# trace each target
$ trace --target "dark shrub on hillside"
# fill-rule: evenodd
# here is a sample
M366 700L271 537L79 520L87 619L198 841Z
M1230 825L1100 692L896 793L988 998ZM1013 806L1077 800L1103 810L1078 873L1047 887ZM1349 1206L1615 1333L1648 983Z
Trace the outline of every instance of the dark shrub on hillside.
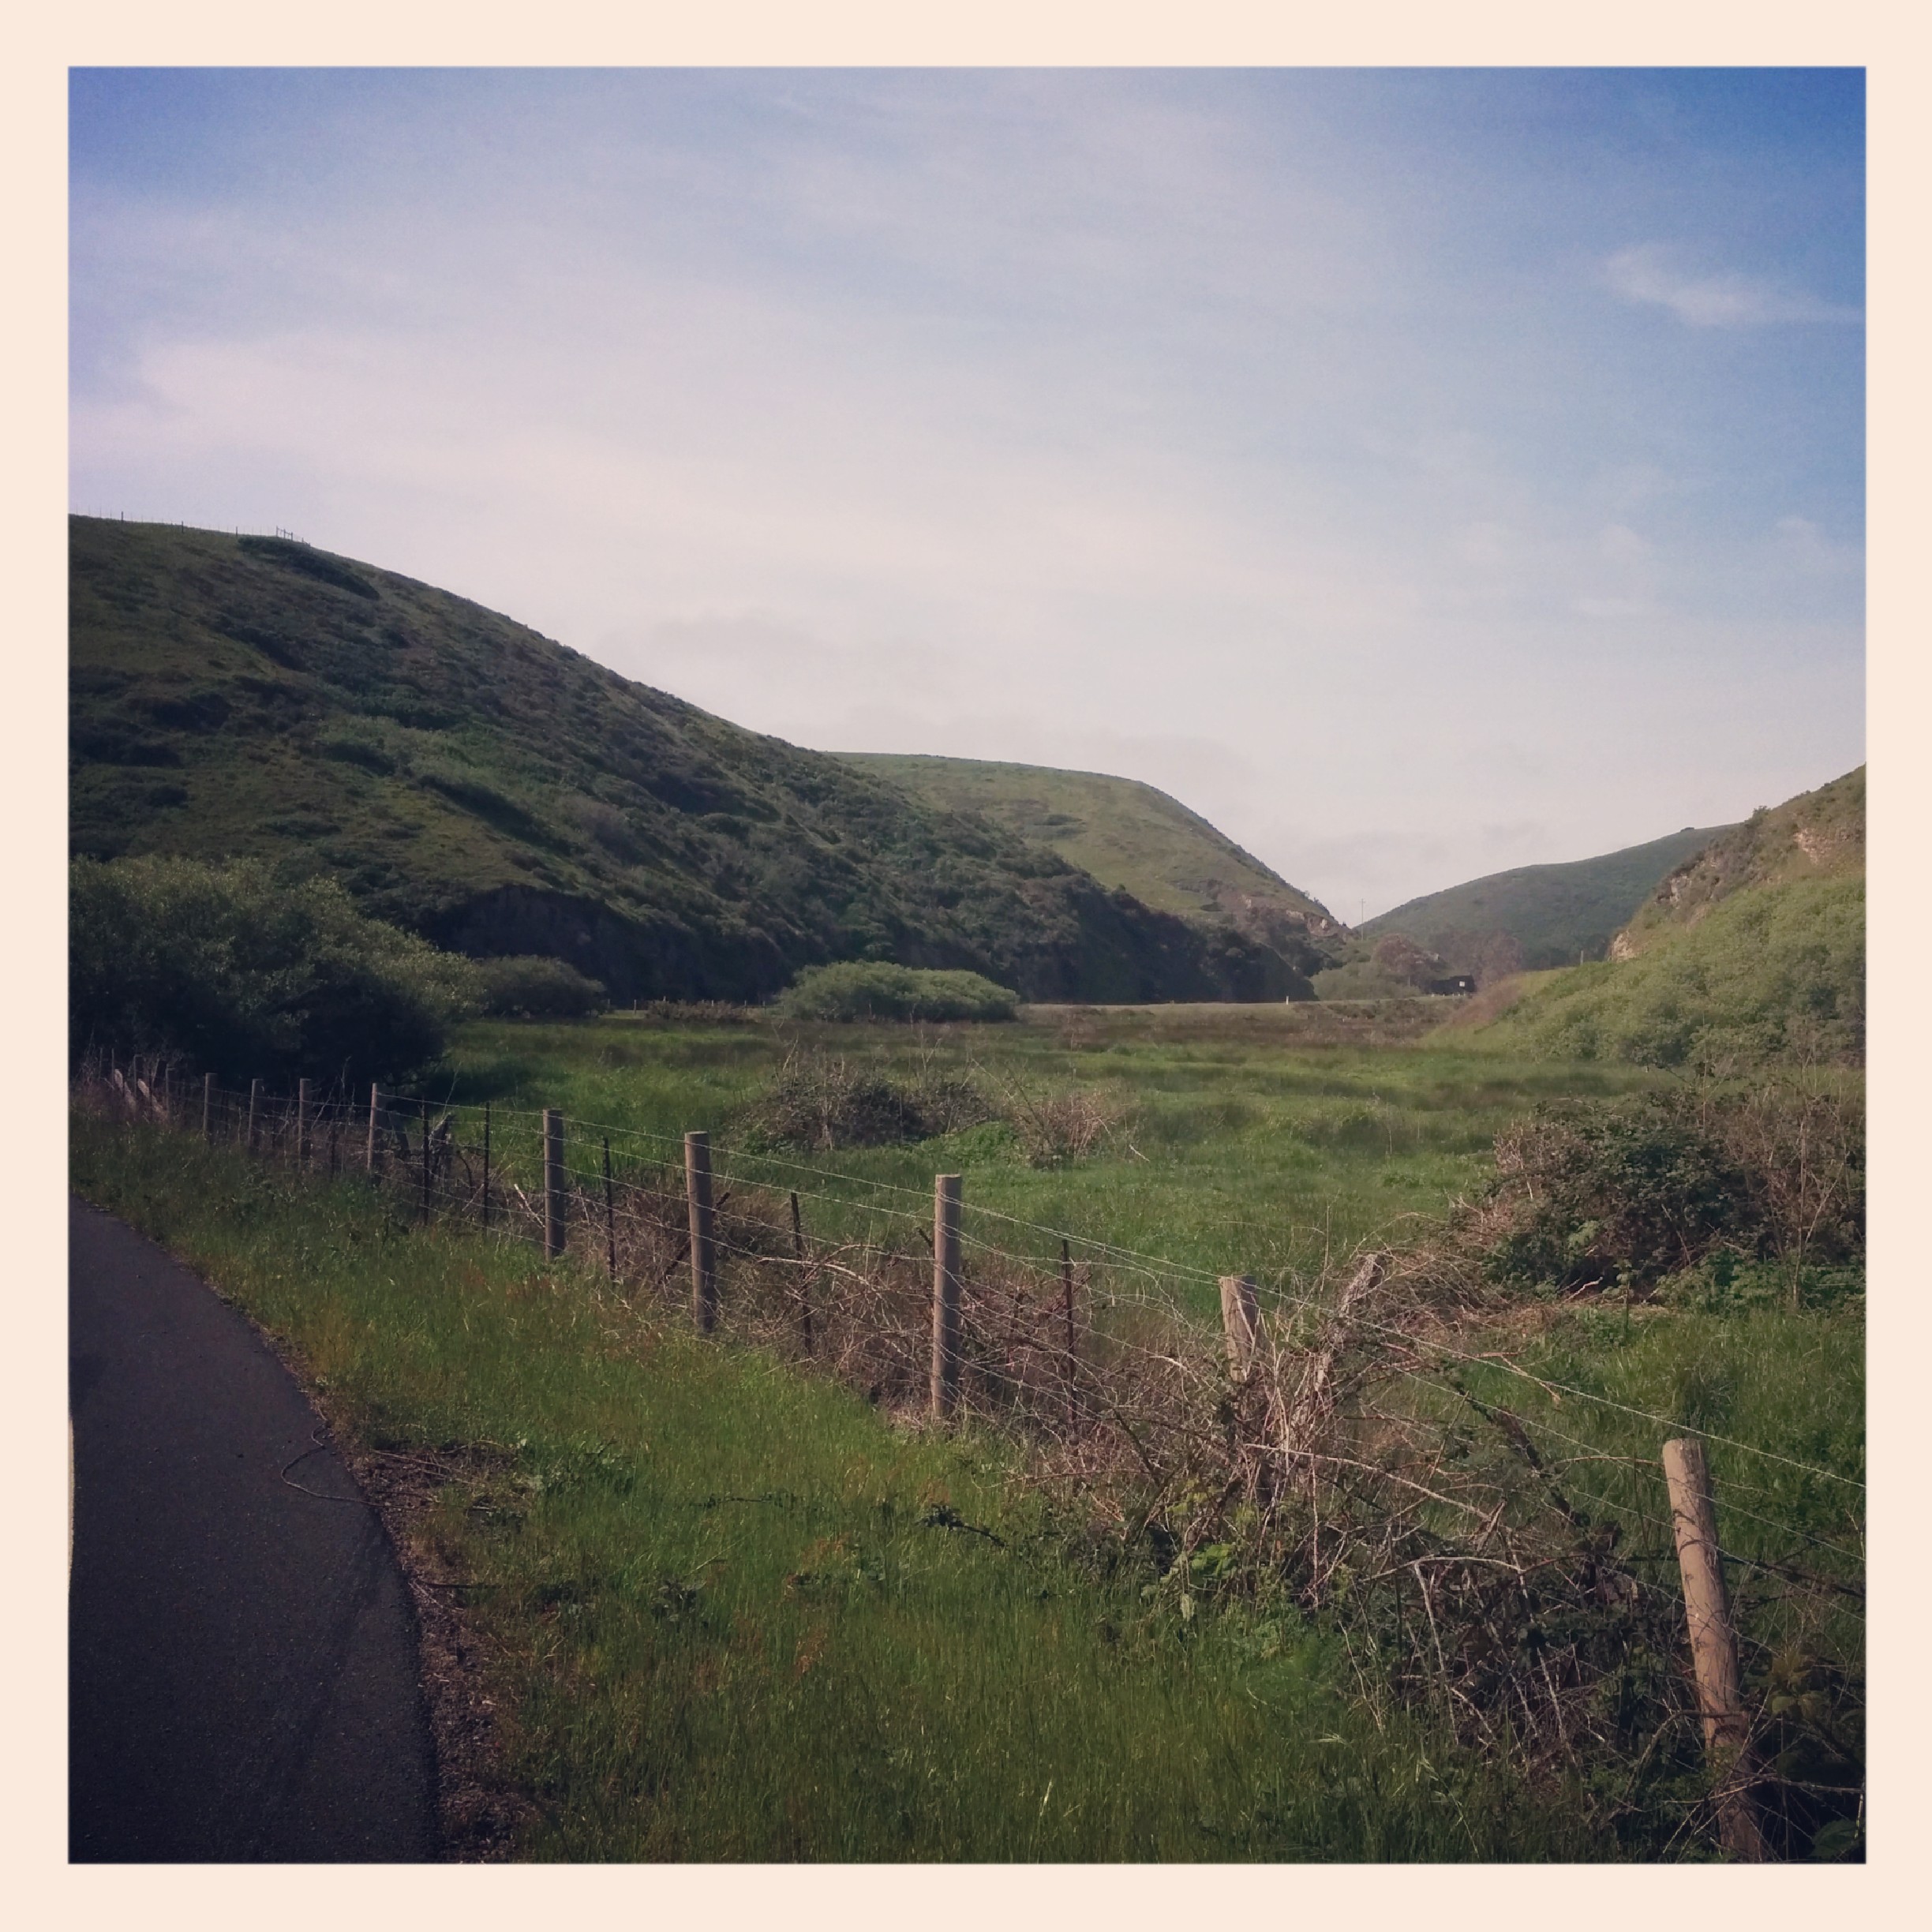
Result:
M754 1103L747 1122L753 1143L816 1151L916 1142L981 1123L994 1117L994 1107L972 1082L930 1073L908 1080L816 1054L793 1054Z
M438 1057L450 1022L474 1008L478 991L473 964L361 913L336 882L319 878L286 884L253 861L217 867L185 859L146 856L105 863L78 859L69 867L70 1046L77 1057L90 1046L126 1051L171 1051L228 1080L305 1073L362 1080L401 1078Z
M476 961L483 1012L492 1016L509 1017L568 1018L585 1017L603 1010L608 1003L604 987L564 961L546 956L519 955Z
M1019 996L974 972L912 968L883 962L845 962L807 968L779 998L777 1009L788 1017L823 1020L1005 1020L1014 1017Z
M1496 1282L1573 1291L1604 1288L1646 1293L1659 1282L1722 1253L1739 1260L1828 1264L1856 1261L1863 1255L1864 1141L1862 1110L1852 1098L1792 1084L1721 1096L1690 1091L1619 1104L1587 1104L1539 1111L1497 1138L1496 1178L1474 1214L1484 1229L1485 1271Z

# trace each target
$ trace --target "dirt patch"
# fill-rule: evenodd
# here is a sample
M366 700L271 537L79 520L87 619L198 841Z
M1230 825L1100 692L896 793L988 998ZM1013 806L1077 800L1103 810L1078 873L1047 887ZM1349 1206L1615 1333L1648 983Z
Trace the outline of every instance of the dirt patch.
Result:
M389 1537L411 1593L418 1626L421 1679L436 1752L438 1801L444 1859L457 1862L492 1862L513 1857L519 1829L536 1807L507 1780L485 1648L464 1609L479 1584L451 1574L424 1532L429 1514L450 1485L462 1485L485 1500L515 1460L514 1452L493 1445L460 1444L401 1452L365 1449L331 1427L337 1448Z

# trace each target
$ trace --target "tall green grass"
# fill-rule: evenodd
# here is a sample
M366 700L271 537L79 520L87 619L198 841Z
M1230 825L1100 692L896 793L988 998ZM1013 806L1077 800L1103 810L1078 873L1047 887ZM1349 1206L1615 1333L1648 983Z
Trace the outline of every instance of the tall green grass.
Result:
M1625 1092L1661 1077L1634 1068L1510 1059L1481 1047L1309 1047L1296 1044L1296 1009L1228 1013L1222 1024L1178 1008L1168 1013L1029 1016L1002 1027L813 1026L610 1016L571 1025L474 1024L459 1032L440 1095L530 1109L557 1106L574 1118L643 1133L674 1164L686 1129L710 1130L727 1170L803 1195L807 1222L841 1212L814 1193L891 1200L922 1212L936 1170L963 1172L968 1229L1005 1248L1056 1256L1055 1230L1150 1255L1205 1277L1241 1271L1280 1287L1366 1241L1396 1240L1481 1181L1495 1133L1540 1099ZM916 1145L754 1157L746 1149L758 1096L794 1050L840 1056L871 1070L973 1078L1001 1105L1079 1088L1097 1088L1118 1105L1122 1121L1094 1155L1058 1168L1030 1166L1019 1136L996 1123ZM572 1154L588 1175L599 1158L595 1133L582 1133ZM844 1175L904 1195L845 1188Z
M304 1182L224 1148L76 1114L71 1140L74 1187L181 1255L279 1339L340 1426L374 1451L434 1458L451 1474L413 1535L463 1601L492 1672L510 1780L534 1806L518 1850L529 1858L581 1859L1438 1859L1604 1856L1615 1848L1557 1805L1532 1803L1494 1766L1458 1754L1425 1726L1351 1702L1346 1660L1294 1619L1252 1606L1179 1619L1133 1551L1053 1520L1002 1452L986 1440L897 1432L857 1398L741 1348L704 1343L611 1295L591 1274L459 1230L417 1230L358 1181Z

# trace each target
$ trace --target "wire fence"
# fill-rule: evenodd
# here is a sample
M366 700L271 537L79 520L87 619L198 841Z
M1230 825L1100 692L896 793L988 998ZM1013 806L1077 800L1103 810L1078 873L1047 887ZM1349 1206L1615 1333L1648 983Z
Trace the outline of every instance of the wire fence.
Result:
M1680 1831L1717 1833L1720 1799L1698 1781L1698 1695L1688 1667L1672 1503L1657 1455L1681 1425L1669 1415L1538 1373L1488 1334L1470 1295L1414 1256L1386 1249L1353 1254L1317 1279L1268 1287L964 1203L949 1329L938 1320L934 1203L916 1190L746 1148L700 1149L712 1188L710 1215L695 1213L689 1148L680 1137L518 1106L456 1105L380 1089L229 1088L167 1063L84 1066L77 1098L95 1111L157 1123L316 1177L358 1179L416 1224L522 1244L602 1278L595 1288L643 1319L689 1318L848 1383L905 1422L927 1423L943 1358L961 1415L1012 1442L1030 1474L1067 1510L1153 1556L1150 1598L1185 1621L1216 1595L1274 1598L1338 1630L1364 1679L1443 1716L1461 1739L1549 1773L1587 1776L1612 1816L1679 1807ZM1818 1461L1708 1431L1739 1637L1758 1704L1740 1768L1774 1852L1798 1856L1863 1813L1863 1482ZM1211 1283L1224 1308L1219 1328L1191 1311Z

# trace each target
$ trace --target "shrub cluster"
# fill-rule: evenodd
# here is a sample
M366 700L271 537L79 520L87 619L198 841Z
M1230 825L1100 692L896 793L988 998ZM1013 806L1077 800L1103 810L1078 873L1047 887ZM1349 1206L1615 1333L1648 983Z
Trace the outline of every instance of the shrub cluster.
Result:
M586 1017L604 1010L608 1003L605 987L565 962L547 956L517 955L488 959L475 963L483 1013L502 1017L571 1018Z
M909 1144L975 1125L994 1118L995 1110L974 1083L927 1070L911 1080L897 1079L883 1071L854 1065L841 1058L794 1052L754 1104L747 1124L751 1142L822 1151L844 1148Z
M811 1052L795 1051L754 1103L744 1123L751 1144L825 1151L840 1148L908 1144L998 1121L1005 1144L1035 1167L1060 1166L1093 1153L1129 1114L1119 1095L1094 1088L1039 1094L1009 1083L1000 1099L993 1098L974 1080L943 1073L928 1061L907 1074Z
M400 1079L436 1059L452 1021L474 1009L481 993L474 964L359 912L340 885L320 877L286 883L254 861L217 866L184 858L145 856L107 862L77 859L69 869L70 1050L77 1058L89 1047L175 1053L227 1080L325 1071L360 1079Z
M789 1018L831 1021L890 1020L1006 1020L1015 1017L1019 995L974 972L912 968L884 962L843 962L807 968L777 1002L778 1010Z
M1763 1262L1832 1266L1863 1260L1865 1140L1862 1109L1848 1096L1788 1083L1726 1096L1690 1090L1621 1104L1588 1103L1541 1110L1497 1138L1496 1178L1470 1219L1481 1234L1484 1273L1495 1283L1574 1292L1601 1289L1646 1294L1666 1278L1701 1268L1729 1282L1735 1267Z

